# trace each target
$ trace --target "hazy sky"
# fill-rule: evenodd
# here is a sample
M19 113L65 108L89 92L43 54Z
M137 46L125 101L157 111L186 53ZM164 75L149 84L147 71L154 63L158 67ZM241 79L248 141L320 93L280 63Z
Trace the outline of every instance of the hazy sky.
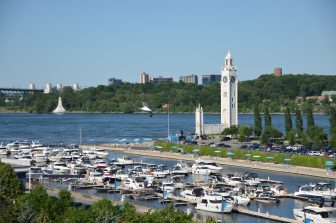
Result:
M171 76L176 80L182 75L194 73L200 76L205 74L220 73L227 51L231 50L240 80L254 79L261 74L272 73L275 66L283 67L283 73L336 74L336 0L289 0L285 1L255 0L212 0L206 1L202 0L133 0L111 1L59 0L55 1L43 0L0 0L0 87L28 87L29 83L34 83L40 88L47 83L70 85L76 82L81 86L94 86L100 84L107 84L108 77L114 77L133 82L138 82L140 73L145 72L153 76Z

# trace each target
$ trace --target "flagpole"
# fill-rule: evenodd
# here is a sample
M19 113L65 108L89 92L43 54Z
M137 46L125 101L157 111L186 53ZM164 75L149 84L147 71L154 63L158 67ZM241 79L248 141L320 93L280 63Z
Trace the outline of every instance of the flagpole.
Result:
M169 109L170 105L168 103L168 134L167 139L169 139L169 133L170 131L169 132L170 128L170 124L169 113Z

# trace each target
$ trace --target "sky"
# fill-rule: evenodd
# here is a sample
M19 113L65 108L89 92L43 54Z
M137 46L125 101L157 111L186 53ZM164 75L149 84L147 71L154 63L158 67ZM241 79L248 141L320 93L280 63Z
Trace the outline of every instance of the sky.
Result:
M113 77L130 82L138 82L140 73L145 72L152 76L172 77L177 81L181 75L196 74L200 77L206 74L219 74L227 51L230 50L238 70L238 80L256 79L259 75L273 73L274 67L282 67L284 74L315 74L336 75L336 0L283 0L279 1L259 0L208 0L132 0L115 1L64 0L32 0L28 1L16 0L0 0L0 87L18 87L27 88L30 83L35 83L37 88L43 88L46 83L69 85L77 83L81 86L94 86L107 83L109 78Z

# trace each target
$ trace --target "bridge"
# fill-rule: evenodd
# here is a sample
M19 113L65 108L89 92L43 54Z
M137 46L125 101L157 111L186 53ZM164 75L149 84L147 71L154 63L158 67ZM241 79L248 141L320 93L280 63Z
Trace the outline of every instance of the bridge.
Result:
M0 96L15 97L23 96L24 95L30 93L42 93L45 91L42 89L32 89L14 88L0 88Z

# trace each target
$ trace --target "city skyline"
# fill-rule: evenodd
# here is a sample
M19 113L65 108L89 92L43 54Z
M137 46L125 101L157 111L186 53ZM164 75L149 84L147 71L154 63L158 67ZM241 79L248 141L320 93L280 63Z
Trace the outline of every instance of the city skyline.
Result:
M129 82L139 83L139 74L145 72L153 76L173 77L177 81L181 75L195 74L199 76L210 74L219 74L227 51L231 51L239 70L237 74L240 81L257 78L260 74L273 73L274 67L282 67L284 74L299 73L335 75L336 44L334 40L336 33L336 16L333 12L336 7L336 2L329 0L321 1L311 0L270 2L266 1L214 1L210 2L194 1L177 1L161 2L151 1L139 2L125 1L121 2L107 1L92 2L72 1L9 1L5 0L0 2L0 65L1 87L11 87L15 86L26 87L31 83L35 83L37 88L42 88L47 83L70 85L77 82L81 86L94 86L107 83L108 78L114 77Z

